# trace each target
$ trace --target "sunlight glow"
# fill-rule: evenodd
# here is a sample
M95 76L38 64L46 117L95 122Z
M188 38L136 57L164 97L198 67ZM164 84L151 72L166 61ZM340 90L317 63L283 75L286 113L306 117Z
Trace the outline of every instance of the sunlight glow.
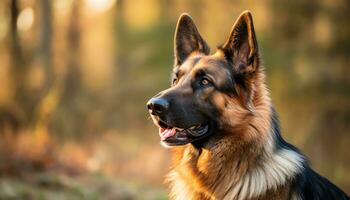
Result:
M72 6L73 6L74 0L55 0L53 4L55 11L56 12L61 16L67 15L70 14Z
M97 13L101 13L106 11L112 8L113 6L116 2L116 0L85 0L85 3L88 10Z
M33 26L34 22L34 12L32 8L30 7L28 7L21 11L18 17L17 21L17 25L18 29L22 31L26 31L28 30Z
M150 0L146 1L142 0L127 0L129 1L125 1L124 5L125 11L124 9L126 23L133 28L140 29L146 28L151 26L155 24L159 18L160 17L161 9L160 5L159 5L157 0Z

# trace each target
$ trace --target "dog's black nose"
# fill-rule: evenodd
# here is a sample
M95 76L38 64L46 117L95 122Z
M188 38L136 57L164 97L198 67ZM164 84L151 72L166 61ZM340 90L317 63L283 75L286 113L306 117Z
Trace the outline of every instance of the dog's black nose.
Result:
M147 107L150 112L151 110L151 114L155 115L159 115L164 113L169 107L169 103L166 99L162 98L151 98L147 103Z

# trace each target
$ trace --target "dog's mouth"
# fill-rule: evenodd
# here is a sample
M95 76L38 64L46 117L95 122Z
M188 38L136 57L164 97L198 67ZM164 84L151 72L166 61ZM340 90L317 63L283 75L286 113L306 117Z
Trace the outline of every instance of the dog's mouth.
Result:
M205 137L210 134L210 123L199 124L187 127L188 128L183 128L172 126L169 125L161 121L158 122L159 128L159 135L161 139L161 143L166 146L175 146L186 145L186 144L194 142L204 138Z

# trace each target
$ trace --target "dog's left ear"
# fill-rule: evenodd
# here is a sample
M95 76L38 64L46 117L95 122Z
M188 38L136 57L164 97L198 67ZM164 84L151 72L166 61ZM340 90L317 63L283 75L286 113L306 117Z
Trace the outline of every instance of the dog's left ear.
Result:
M188 58L191 53L195 52L199 52L207 55L210 51L210 49L207 44L201 36L192 19L187 13L183 13L179 18L176 29L175 33L174 42L175 62L175 66L180 65Z
M258 48L254 29L252 17L251 13L248 11L244 11L239 17L235 23L227 40L221 48L223 51L227 60L232 63L234 68L234 72L240 74L245 73L249 73L255 71L257 67L258 52Z

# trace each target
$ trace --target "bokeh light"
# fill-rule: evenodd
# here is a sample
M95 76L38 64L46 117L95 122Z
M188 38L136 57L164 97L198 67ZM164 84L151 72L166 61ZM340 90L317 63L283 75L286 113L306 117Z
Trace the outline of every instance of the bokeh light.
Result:
M97 13L98 14L108 10L112 8L115 4L117 0L85 0L85 3L88 10L89 11L93 13Z
M28 30L33 26L34 22L34 13L33 8L29 7L28 7L24 9L20 12L20 13L18 17L17 24L19 30L24 31Z

